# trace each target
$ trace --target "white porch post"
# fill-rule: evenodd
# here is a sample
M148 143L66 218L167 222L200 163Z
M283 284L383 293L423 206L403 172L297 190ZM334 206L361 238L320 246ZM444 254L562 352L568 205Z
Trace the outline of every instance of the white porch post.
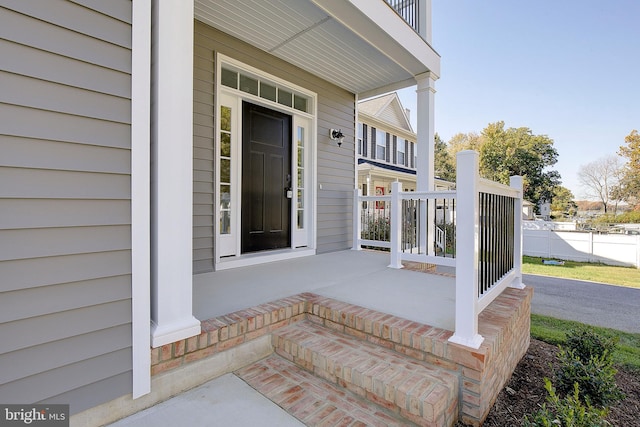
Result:
M456 267L455 328L454 335L448 340L472 348L479 348L483 340L482 336L478 334L478 315L477 311L478 289L478 265L479 223L478 215L479 205L479 194L477 189L479 178L479 157L477 151L465 150L457 154L457 198Z
M135 0L132 4L132 31L131 132L131 181L132 289L132 395L135 399L150 392L151 381L149 349L150 345L150 262L151 258L150 247L150 127L151 105L150 83L151 45L151 0Z
M419 33L430 45L432 42L432 0L419 0L418 5L418 23Z
M526 288L522 281L522 262L523 240L523 225L522 221L523 211L523 178L520 176L512 176L510 179L510 186L518 190L519 197L515 200L514 211L514 269L516 276L510 285L510 287L522 289Z
M402 191L402 185L399 181L392 182L391 193L391 204L390 227L390 252L391 256L390 265L387 267L398 269L403 268L401 260L401 244L402 222L402 204L400 196L400 192Z
M353 225L353 241L352 250L361 250L362 248L359 242L361 236L362 228L361 220L362 210L362 204L359 199L361 190L357 188L354 191L354 200L353 219L352 217Z
M417 170L417 191L431 191L435 190L434 183L434 117L435 77L430 71L419 76L416 76L417 84L417 149L418 153ZM423 215L420 220L422 224L426 223L427 227L421 227L420 246L425 248L428 255L434 255L434 242L435 222L433 205L434 201L430 199L429 203L421 202Z
M152 169L151 174L152 188L151 291L152 347L156 347L195 335L200 334L200 322L192 316L192 186L193 106L193 34L194 10L193 1L175 0L154 0L153 5L152 64Z

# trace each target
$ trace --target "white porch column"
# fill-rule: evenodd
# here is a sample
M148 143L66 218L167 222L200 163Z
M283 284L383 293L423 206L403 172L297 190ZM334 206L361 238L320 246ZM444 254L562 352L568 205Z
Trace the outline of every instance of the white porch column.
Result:
M391 192L391 204L390 227L390 252L391 256L389 268L399 269L403 268L401 257L402 211L402 204L400 194L402 190L401 183L396 180L396 181L392 183Z
M132 4L132 44L131 145L131 186L132 284L132 366L133 375L132 394L134 399L151 392L151 381L149 349L150 345L150 280L151 275L150 226L151 211L150 202L150 133L151 99L150 87L151 81L151 0L135 0Z
M435 82L436 78L430 71L416 77L417 83L417 150L418 154L417 165L417 191L431 191L435 190L434 179L434 110ZM421 227L422 230L426 231L426 235L420 235L420 247L426 247L428 255L434 255L434 242L435 222L433 201L429 201L428 209L425 202L425 209L421 210L427 212L426 219L427 227Z
M523 225L522 221L523 211L523 180L522 176L512 176L510 179L510 186L518 190L519 195L514 205L514 257L513 261L514 265L514 269L516 276L510 286L515 288L524 289L525 286L522 282L522 262L523 240Z
M479 348L484 338L478 334L478 263L479 227L479 196L477 187L479 180L479 157L477 151L465 150L457 153L457 201L456 262L455 320L455 329L454 334L449 341L476 349Z
M151 291L152 347L156 347L195 335L200 334L200 322L192 316L192 186L193 106L193 32L194 12L193 1L175 0L153 0L152 65L152 162L151 179L152 185Z
M432 0L419 0L418 5L418 21L419 33L430 45L432 42Z

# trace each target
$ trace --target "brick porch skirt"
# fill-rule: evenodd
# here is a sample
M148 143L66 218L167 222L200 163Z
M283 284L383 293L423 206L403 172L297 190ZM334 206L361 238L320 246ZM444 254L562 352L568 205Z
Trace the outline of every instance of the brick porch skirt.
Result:
M448 342L453 332L310 293L305 293L203 321L200 335L151 350L152 376L168 371L228 350L234 347L271 333L280 328L305 319L351 336L356 340L363 340L386 348L428 365L433 365L457 376L459 387L458 419L470 425L480 425L486 417L498 394L513 372L518 362L525 354L530 342L530 304L534 289L528 287L523 290L508 288L482 312L479 318L479 333L485 338L480 348L476 350Z

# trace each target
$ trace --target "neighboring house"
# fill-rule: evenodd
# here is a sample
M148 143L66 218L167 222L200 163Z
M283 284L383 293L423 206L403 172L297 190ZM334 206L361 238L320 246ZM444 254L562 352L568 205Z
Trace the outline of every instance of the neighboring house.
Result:
M417 83L418 133L399 131L399 135L419 145L418 156L405 148L405 168L421 167L417 177L426 188L433 188L433 87L440 74L440 57L431 46L430 1L388 2L381 0L198 0L42 1L0 0L0 338L0 403L70 403L72 415L116 400L125 401L152 394L149 352L201 334L201 323L192 313L194 275L243 265L346 249L352 246L353 190L356 186L356 101ZM397 3L400 14L411 9L416 20L410 25L389 4ZM330 129L341 129L345 138L340 147L330 137Z
M404 191L415 191L417 184L417 158L418 154L417 137L410 123L410 111L403 107L397 94L394 92L358 102L357 152L358 162L358 187L364 195L382 195L390 193L392 183L397 181L401 182ZM446 190L455 188L455 184L436 178L434 178L435 190Z
M531 220L535 219L535 205L531 202L527 200L523 200L523 219L526 220Z
M538 206L541 218L546 221L549 221L551 216L551 203L547 200L540 200Z

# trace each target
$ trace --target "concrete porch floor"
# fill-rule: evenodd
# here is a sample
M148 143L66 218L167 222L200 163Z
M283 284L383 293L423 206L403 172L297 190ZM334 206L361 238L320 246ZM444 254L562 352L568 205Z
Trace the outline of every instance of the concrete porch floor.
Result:
M272 363L282 363L282 359L273 355L275 330L284 331L290 323L312 318L333 329L351 327L355 336L425 361L460 375L461 411L476 426L528 345L528 325L531 291L509 290L492 303L480 317L480 333L487 338L479 350L470 350L446 342L454 323L455 283L452 269L441 269L432 274L406 269L388 269L389 257L387 253L364 251L342 251L332 253L198 275L194 276L194 315L202 320L203 331L200 336L152 350L152 357L158 389L180 385L184 374L213 378L196 383L201 385L191 389L183 388L168 399L112 424L118 427L175 425L176 420L196 426L219 425L284 425L319 424L312 419L324 414L323 402L336 409L334 415L343 420L356 419L352 425L405 425L358 401L354 402L339 389L330 388L324 380L287 365L281 370ZM269 370L266 384L254 384L243 376L256 370ZM300 404L290 408L280 403L281 399L300 399ZM268 398L268 390L280 381L284 385ZM303 394L292 396L291 391L299 389L302 381L306 384ZM446 413L456 410L452 402ZM252 361L242 362L248 356Z
M195 318L205 320L304 292L310 292L398 316L421 323L449 330L454 329L455 283L452 269L438 267L438 271L446 274L426 274L406 269L388 269L390 258L387 252L346 250L313 256L203 274L195 275L193 286L193 307Z

